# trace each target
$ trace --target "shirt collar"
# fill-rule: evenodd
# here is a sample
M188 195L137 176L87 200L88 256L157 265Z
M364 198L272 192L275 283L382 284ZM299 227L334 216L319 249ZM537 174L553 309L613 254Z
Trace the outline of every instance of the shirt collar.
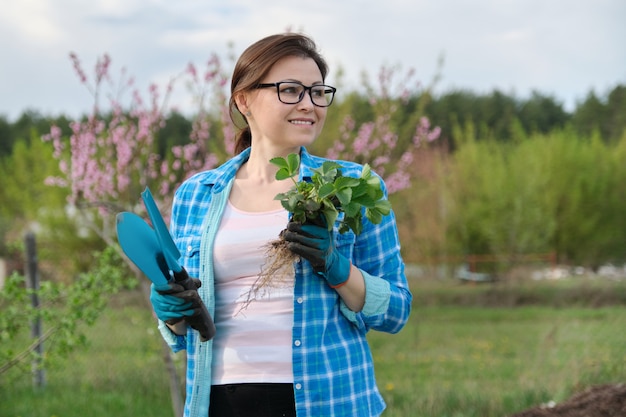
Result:
M240 167L249 159L250 148L248 148L243 151L215 169L206 172L204 177L199 181L203 184L209 186L213 186L213 192L220 192L235 176Z
M215 169L206 172L204 177L200 181L203 185L213 186L213 192L220 192L234 177L239 169L249 158L250 152L250 147L243 151ZM323 159L312 155L303 147L300 148L300 157L299 180L309 181L313 174L312 170L319 167L323 163Z

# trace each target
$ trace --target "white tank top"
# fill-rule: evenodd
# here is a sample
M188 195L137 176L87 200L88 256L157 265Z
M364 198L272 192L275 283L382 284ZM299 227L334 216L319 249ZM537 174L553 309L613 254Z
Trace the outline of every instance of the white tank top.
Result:
M214 262L216 307L214 316L217 332L213 340L212 384L221 384L254 382L293 383L292 358L293 299L294 276L292 268L272 286L263 288L250 300L250 290L258 278L262 264L266 262L266 243L277 238L288 222L288 213L283 209L266 212L245 212L237 209L228 202L216 237L213 256Z

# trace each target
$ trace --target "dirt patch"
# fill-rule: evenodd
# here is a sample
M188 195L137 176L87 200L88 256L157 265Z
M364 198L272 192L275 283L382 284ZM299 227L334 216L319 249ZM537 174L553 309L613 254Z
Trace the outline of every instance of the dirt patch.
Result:
M509 417L622 417L626 416L626 384L617 384L615 385L603 385L595 386L573 396L562 403L553 406L545 405L537 407L515 414Z

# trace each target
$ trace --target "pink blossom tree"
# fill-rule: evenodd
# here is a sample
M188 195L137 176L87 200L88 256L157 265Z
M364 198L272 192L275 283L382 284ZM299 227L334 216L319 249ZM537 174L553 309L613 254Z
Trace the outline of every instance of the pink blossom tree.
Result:
M410 168L415 161L415 155L423 145L434 141L439 138L441 131L440 127L433 127L427 117L420 115L411 138L400 138L398 134L398 126L394 125L392 118L400 105L406 105L410 99L415 97L421 85L415 78L415 70L409 69L399 81L395 81L400 68L382 66L378 76L378 88L372 87L365 78L364 83L366 94L370 99L370 104L374 110L374 120L364 122L358 126L352 115L346 115L340 128L339 137L325 155L334 159L346 159L369 163L376 172L384 178L390 194L409 188L413 174Z
M121 211L140 211L139 194L148 185L161 203L161 209L169 208L174 188L190 174L216 166L221 159L208 149L210 122L210 116L206 108L206 98L209 92L218 99L222 130L221 142L226 152L233 152L234 132L228 118L224 89L228 78L223 74L220 61L216 55L208 60L205 72L201 78L195 66L191 63L182 74L170 80L163 95L156 83L148 87L148 99L144 98L123 68L116 83L111 74L111 58L106 54L97 60L93 79L88 78L76 54L69 54L80 82L92 93L94 101L91 111L84 119L70 123L71 136L64 139L58 126L53 126L43 140L51 142L54 149L54 157L58 159L61 176L47 178L47 184L69 188L68 203L77 208L84 221L109 244L113 244L111 223L115 214ZM186 76L188 86L198 101L198 112L194 119L188 143L172 147L164 157L157 152L156 136L164 126L169 110L167 104L176 81ZM106 113L101 106L102 94L106 93L107 107ZM129 103L123 103L130 89Z

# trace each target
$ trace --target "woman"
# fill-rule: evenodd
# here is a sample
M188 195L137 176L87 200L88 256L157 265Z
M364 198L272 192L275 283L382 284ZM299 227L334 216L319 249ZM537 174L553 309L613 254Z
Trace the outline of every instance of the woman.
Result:
M176 192L172 209L171 232L183 256L183 264L191 276L199 277L202 286L197 291L214 318L217 332L213 339L202 343L192 322L199 301L178 285L152 289L151 300L160 322L159 329L174 351L187 350L187 380L185 416L221 417L236 416L379 416L386 406L375 384L373 364L365 333L370 329L393 333L400 331L408 319L411 303L393 212L376 225L364 219L362 234L327 232L323 226L294 224L275 196L290 189L292 181L276 181L277 167L268 162L273 158L299 152L301 159L299 181L311 175L311 169L321 166L325 159L310 155L305 149L319 136L336 89L324 84L328 68L312 40L302 35L289 33L266 37L246 49L235 66L231 87L231 117L238 111L248 124L237 136L236 156L218 168L192 176ZM281 233L301 259L275 280L281 284L266 287L250 300L248 296L266 260L263 246ZM361 165L340 160L344 176L360 176Z

